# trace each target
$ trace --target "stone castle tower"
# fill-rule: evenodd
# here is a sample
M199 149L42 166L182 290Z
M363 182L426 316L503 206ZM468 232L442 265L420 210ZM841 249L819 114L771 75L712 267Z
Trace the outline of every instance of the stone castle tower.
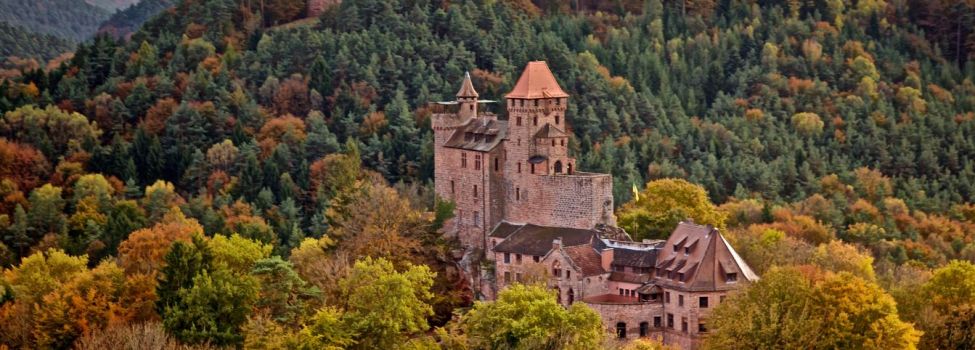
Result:
M499 120L495 114L480 111L481 105L495 101L480 100L468 73L464 78L455 100L433 104L432 126L435 137L435 188L438 195L455 203L455 225L460 242L467 250L485 252L490 249L488 235L501 222L529 224L552 227L591 229L599 225L614 226L612 187L612 177L607 174L584 173L577 170L576 160L568 152L569 136L565 116L569 95L563 91L545 62L535 61L528 64L512 91L505 96L507 120Z

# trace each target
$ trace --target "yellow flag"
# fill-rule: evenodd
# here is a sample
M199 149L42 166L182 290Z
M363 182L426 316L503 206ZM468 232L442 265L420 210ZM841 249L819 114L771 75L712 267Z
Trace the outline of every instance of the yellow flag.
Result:
M634 183L632 186L632 190L634 197L634 201L638 201L639 199L639 192L637 187Z

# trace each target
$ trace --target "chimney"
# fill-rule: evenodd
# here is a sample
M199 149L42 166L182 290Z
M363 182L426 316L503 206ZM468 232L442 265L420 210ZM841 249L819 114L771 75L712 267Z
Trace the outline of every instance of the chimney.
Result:
M554 239L552 243L552 249L554 250L558 250L562 248L562 238L560 237L555 239Z
M693 218L688 217L689 218L687 218L683 221L687 223L693 224L695 223Z
M611 271L612 265L614 258L614 252L613 248L604 248L601 252L601 264L604 271Z

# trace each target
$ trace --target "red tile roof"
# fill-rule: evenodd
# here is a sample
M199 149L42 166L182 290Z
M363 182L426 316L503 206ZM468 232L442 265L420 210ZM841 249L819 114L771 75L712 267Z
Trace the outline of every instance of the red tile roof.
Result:
M510 93L506 95L506 98L529 99L552 98L568 97L569 95L562 90L545 61L534 61L529 62L516 84Z
M602 259L599 253L589 244L585 244L581 245L568 247L563 248L564 253L574 265L578 267L583 276L590 276L602 274L606 272L602 267Z

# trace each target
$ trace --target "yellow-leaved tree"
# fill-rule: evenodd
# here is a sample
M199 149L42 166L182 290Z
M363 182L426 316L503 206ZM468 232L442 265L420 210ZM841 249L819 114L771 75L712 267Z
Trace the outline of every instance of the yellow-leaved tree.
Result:
M706 190L700 186L681 179L667 179L650 181L635 200L625 204L617 212L619 225L629 233L637 240L645 238L663 238L668 236L680 221L690 219L699 224L708 224L723 229L725 222L725 214L719 211L715 205L709 200Z

